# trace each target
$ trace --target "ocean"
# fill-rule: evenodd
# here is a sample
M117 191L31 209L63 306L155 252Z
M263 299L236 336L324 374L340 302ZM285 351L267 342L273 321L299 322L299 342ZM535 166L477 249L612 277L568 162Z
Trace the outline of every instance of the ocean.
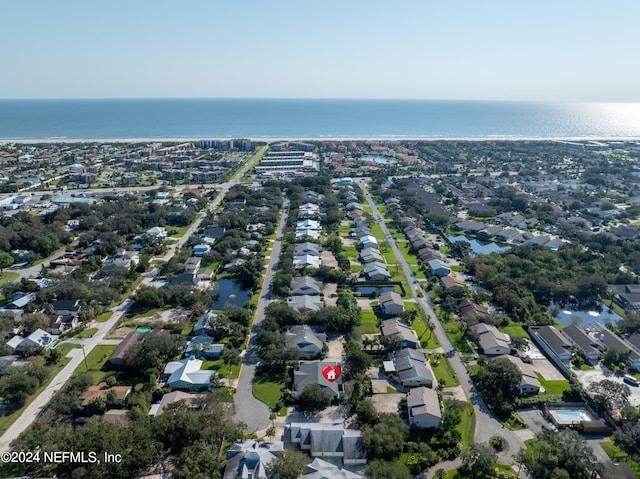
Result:
M575 103L569 104L479 101L376 100L231 99L102 99L98 100L0 100L0 141L125 140L148 139L214 139L218 138L287 139L575 139L640 139L640 103Z

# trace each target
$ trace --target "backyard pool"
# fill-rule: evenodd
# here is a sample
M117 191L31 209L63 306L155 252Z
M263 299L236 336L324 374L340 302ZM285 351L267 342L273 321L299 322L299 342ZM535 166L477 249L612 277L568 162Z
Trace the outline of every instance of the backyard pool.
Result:
M585 407L575 406L573 407L549 407L548 411L557 427L566 426L584 421L595 421L596 419Z

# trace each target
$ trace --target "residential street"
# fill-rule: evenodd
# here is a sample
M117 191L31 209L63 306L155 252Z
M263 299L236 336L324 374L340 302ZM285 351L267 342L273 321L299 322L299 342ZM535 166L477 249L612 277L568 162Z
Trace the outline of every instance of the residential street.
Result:
M412 273L404 257L393 240L383 217L377 208L367 189L365 182L361 179L359 183L365 194L366 199L385 236L389 239L388 243L391 247L408 280L409 289L412 295L435 327L434 331L460 382L468 401L472 403L476 417L476 425L474 437L475 442L487 442L492 435L501 435L506 439L507 445L499 455L500 462L511 463L512 457L520 448L524 447L524 443L518 434L503 427L501 423L494 419L485 403L476 391L458 353L453 346L435 313L429 297L419 284L414 283ZM422 292L422 297L418 297L417 291Z
M276 231L276 238L273 245L256 311L252 328L250 332L248 344L243 356L243 361L240 375L237 381L234 402L236 411L234 420L246 423L248 432L252 433L266 428L269 424L270 408L265 404L253 397L252 388L256 367L259 363L259 347L256 342L256 335L265 316L265 309L271 301L271 284L278 266L283 237L283 233L289 209L289 201L285 200L283 212Z
M128 298L119 305L110 309L114 311L113 315L104 323L93 322L90 326L99 328L92 338L73 341L83 345L82 349L72 349L67 356L72 359L55 377L41 394L24 410L22 414L7 430L0 438L0 453L9 450L10 443L15 439L34 421L38 414L49 401L55 392L65 385L75 370L82 362L84 358L83 351L87 355L99 344L123 316L134 302ZM268 145L263 147L260 151L239 170L230 181L221 185L222 189L207 209L212 210L219 205L230 188L239 182L246 172L256 164L267 149ZM182 237L176 242L171 245L162 260L166 261L174 255L178 248L182 246L205 218L206 214L201 214ZM152 280L152 275L146 275L140 284L147 284ZM134 295L135 290L129 294Z

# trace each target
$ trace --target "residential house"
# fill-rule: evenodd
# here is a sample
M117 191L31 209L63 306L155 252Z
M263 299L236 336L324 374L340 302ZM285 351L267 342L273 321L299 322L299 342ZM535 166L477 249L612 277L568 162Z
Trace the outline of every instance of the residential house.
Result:
M360 249L364 249L370 247L378 248L378 242L376 238L372 235L364 235L359 238L360 245Z
M14 336L6 345L11 352L17 354L24 354L27 349L31 348L35 349L42 348L46 350L51 349L58 341L58 335L53 335L41 329L37 329L25 338L18 336Z
M323 308L324 304L321 298L317 296L305 295L301 295L297 296L292 296L287 299L287 305L291 308L295 309L299 311L304 310L316 311Z
M294 256L312 255L319 257L321 252L322 248L320 244L308 242L306 242L295 245L294 252Z
M308 451L312 457L324 457L341 458L344 465L367 464L366 455L362 443L362 434L360 430L347 429L341 424L319 423L291 423L289 430L291 443L298 445L304 451Z
M409 425L414 427L428 429L435 429L439 427L442 414L437 392L435 390L425 387L419 387L409 391L407 398L407 406L409 417Z
M212 337L205 334L194 337L189 341L185 350L185 357L189 357L193 356L199 358L212 359L216 359L220 357L224 349L224 344L215 343Z
M270 464L284 449L284 445L281 441L271 442L258 442L254 440L250 440L240 443L233 443L230 448L226 451L226 464L224 472L223 479L268 479L269 475L267 469Z
M562 330L560 333L567 337L570 342L578 349L583 351L588 362L593 365L597 364L602 351L601 350L605 348L596 339L588 334L581 328L576 325L569 325Z
M110 366L115 369L121 369L126 365L126 361L130 353L129 353L144 337L144 333L137 330L132 330L119 344L108 360Z
M81 310L80 300L53 300L49 303L53 306L53 314L60 315L69 315L78 316Z
M521 396L537 394L541 391L541 385L534 370L531 365L523 362L519 357L507 355L504 357L516 366L523 376L517 389L519 395Z
M340 363L332 361L299 361L295 370L292 391L292 396L295 400L299 399L306 386L312 384L318 384L328 393L332 400L342 400L344 397L344 390L342 374L336 372L335 367L341 368ZM323 374L324 367L333 372L332 376L326 378Z
M382 336L387 337L398 336L400 339L404 347L416 349L420 346L420 342L415 331L407 324L403 322L398 318L393 318L382 321L381 332Z
M307 276L302 276L300 277L295 277L291 280L290 287L290 295L321 295L323 291L323 284L311 277Z
M168 289L172 290L184 288L193 288L198 282L196 275L194 273L185 271L185 272L172 276L168 278L165 284Z
M211 380L216 371L209 370L200 370L204 361L194 358L186 358L179 361L173 361L166 364L163 374L168 377L166 382L168 387L172 389L184 389L188 390L195 389L208 389L211 384Z
M294 256L293 264L295 269L314 268L319 268L321 264L321 258L318 256L307 254L299 256Z
M635 284L613 285L608 285L608 290L614 294L614 299L621 307L629 307L635 309L640 309L640 284Z
M65 331L73 329L79 326L78 316L68 315L58 315L55 314L51 315L47 315L49 321L49 325L47 330L50 334L57 335L61 334Z
M430 259L427 263L430 273L438 277L441 277L449 275L451 271L449 267L442 261L438 259Z
M567 339L559 333L555 327L551 326L541 326L541 327L534 329L536 337L539 339L539 343L543 350L548 354L554 356L561 361L565 363L569 363L571 356L571 345Z
M471 300L467 298L465 298L458 302L457 307L457 311L461 318L465 320L469 320L473 319L475 320L482 321L487 319L491 317L491 315L487 309Z
M392 361L385 361L384 366L385 372L394 376L401 385L405 387L418 387L420 386L433 387L435 381L433 372L427 362L425 354L418 350L409 348L405 348L393 353Z
M308 238L311 239L319 239L321 234L319 229L305 228L297 228L295 233L296 239Z
M391 275L384 264L380 262L375 261L370 263L366 264L362 271L368 281L388 281L391 279Z
M135 266L139 261L139 256L137 252L131 251L122 250L110 257L104 262L102 267L103 269L116 268L120 267L129 269L133 263Z
M404 303L400 295L394 291L381 293L379 299L379 307L381 311L384 315L398 315L403 312L404 308Z
M510 338L506 335L498 330L495 326L484 323L480 323L475 326L474 330L478 337L478 343L483 353L484 354L493 356L509 354L511 353Z
M150 228L146 232L146 234L157 238L163 238L167 237L167 232L165 228L163 227L156 227L158 226Z
M594 323L589 327L593 329L597 338L606 350L612 349L618 351L628 351L630 361L636 369L640 369L640 349L638 348L628 341L621 338L604 326Z
M185 272L192 273L197 273L201 263L201 258L195 256L189 257L185 263Z
M450 289L458 287L463 288L465 287L465 284L459 281L451 276L444 276L440 278L439 278L442 286L445 291L449 290Z
M299 218L314 218L320 215L320 209L318 205L313 203L305 203L299 207L298 214Z
M285 334L285 342L287 347L296 349L306 356L317 356L323 354L326 343L326 334L316 333L307 325L296 325L288 328Z
M363 263L377 262L382 263L384 262L384 259L380 252L377 248L371 247L363 249L360 253L360 258Z
M211 321L217 319L218 315L210 311L208 311L200 316L193 329L193 335L200 336L204 334L208 334L212 329L209 323Z
M363 479L363 476L356 474L345 469L341 469L337 466L321 459L315 458L312 463L308 464L303 472L302 479Z
M221 226L218 222L215 222L203 230L203 236L211 238L214 240L220 239L223 237L226 230L225 227Z

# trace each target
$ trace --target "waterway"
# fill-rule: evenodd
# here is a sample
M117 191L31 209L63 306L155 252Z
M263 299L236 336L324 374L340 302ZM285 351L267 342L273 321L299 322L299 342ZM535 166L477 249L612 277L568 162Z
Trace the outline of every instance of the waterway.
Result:
M228 304L241 307L249 300L250 296L248 291L242 289L234 280L228 279L219 280L214 287L213 295L215 302L211 309L216 310L222 310L225 305Z
M494 242L486 242L480 241L476 239L472 239L462 235L458 235L454 236L447 236L451 242L459 242L464 241L468 242L471 246L472 256L480 254L500 253L508 250L511 248L508 246L502 246Z

